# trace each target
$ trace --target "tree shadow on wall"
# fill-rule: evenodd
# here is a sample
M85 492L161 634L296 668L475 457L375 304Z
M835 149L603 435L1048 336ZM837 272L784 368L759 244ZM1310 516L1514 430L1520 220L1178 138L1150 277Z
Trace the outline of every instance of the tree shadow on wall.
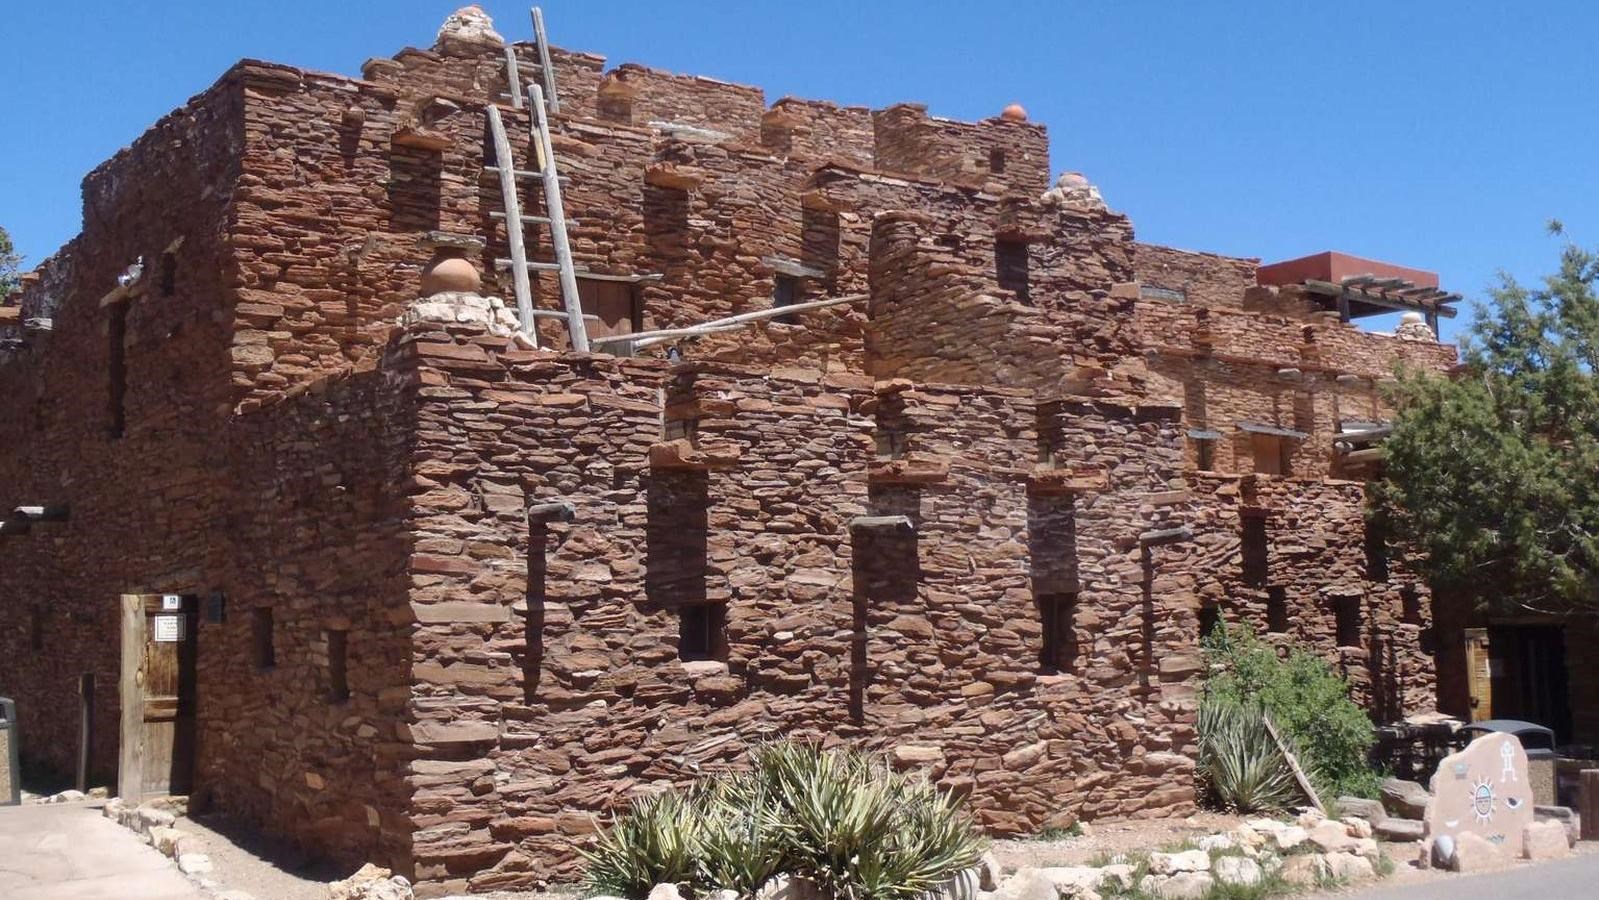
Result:
M541 681L547 597L547 579L549 530L547 522L542 519L532 519L529 523L527 554L526 619L524 625L525 645L522 660L524 703L534 704Z
M1038 657L1040 672L1050 673L1070 671L1075 668L1079 651L1076 629L1077 598L1080 590L1077 561L1075 499L1072 495L1052 495L1030 494L1028 498L1028 542L1033 598L1042 631Z
M707 589L708 475L705 471L654 471L645 478L647 497L645 588L646 600L652 608L672 608L705 602Z

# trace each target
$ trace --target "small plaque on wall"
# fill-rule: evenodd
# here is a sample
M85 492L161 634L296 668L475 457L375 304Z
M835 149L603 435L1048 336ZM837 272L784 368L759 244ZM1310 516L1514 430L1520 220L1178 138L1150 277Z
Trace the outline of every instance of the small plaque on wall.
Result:
M162 609L166 611L176 611L182 609L182 599L181 595L172 594L162 595Z
M180 615L156 615L154 619L154 641L164 643L182 641L184 632L184 617Z

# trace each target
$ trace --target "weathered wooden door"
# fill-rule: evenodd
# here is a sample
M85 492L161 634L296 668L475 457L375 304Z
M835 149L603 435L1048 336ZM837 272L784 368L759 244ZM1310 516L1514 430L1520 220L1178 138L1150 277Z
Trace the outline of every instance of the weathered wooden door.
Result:
M1492 672L1487 628L1465 629L1464 635L1467 676L1472 720L1480 721L1493 718L1492 687Z
M634 295L634 287L631 283L602 280L590 278L578 278L578 285L582 310L585 314L597 316L599 321L586 321L586 328L590 337L630 334L637 330L636 323L637 310ZM607 349L614 350L617 345L612 345Z
M121 595L121 668L120 687L121 715L118 795L131 801L162 794L185 794L191 791L195 729L196 597L177 595Z

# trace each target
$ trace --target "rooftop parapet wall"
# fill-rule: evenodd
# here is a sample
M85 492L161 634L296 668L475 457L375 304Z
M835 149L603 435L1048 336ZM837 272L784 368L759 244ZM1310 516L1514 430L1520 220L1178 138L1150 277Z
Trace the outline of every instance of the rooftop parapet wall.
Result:
M865 106L842 107L829 101L784 97L773 104L763 116L761 123L761 144L777 154L821 159L832 159L863 168L873 168L875 164L875 138L872 112Z
M1135 243L1135 266L1139 282L1147 294L1158 293L1167 299L1178 299L1188 303L1209 307L1243 308L1245 292L1255 286L1259 259L1230 257L1217 254L1191 251L1145 243Z
M903 173L974 186L993 184L1001 190L1035 196L1051 186L1047 134L1042 125L993 117L973 124L928 115L923 104L900 104L873 112L875 168L885 171Z

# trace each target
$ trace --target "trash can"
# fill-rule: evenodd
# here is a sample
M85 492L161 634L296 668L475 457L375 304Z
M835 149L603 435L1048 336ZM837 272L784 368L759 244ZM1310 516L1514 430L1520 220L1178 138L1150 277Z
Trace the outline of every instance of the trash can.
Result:
M1528 757L1528 777L1536 805L1557 805L1555 734L1547 727L1524 721L1495 719L1471 723L1462 727L1461 731L1483 733L1507 733L1517 737Z
M20 770L18 758L19 746L15 702L8 698L0 697L0 805L19 805L21 801Z

